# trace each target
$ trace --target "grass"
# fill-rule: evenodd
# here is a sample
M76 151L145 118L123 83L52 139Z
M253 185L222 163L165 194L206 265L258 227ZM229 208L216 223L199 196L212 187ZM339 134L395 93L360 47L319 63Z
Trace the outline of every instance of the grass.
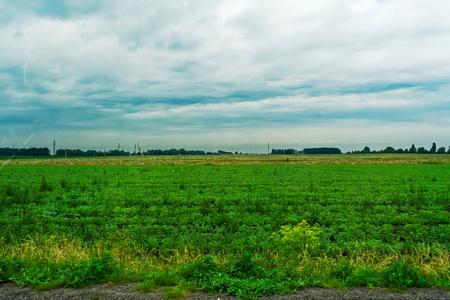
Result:
M275 292L288 292L304 286L318 286L345 289L352 286L388 287L394 290L403 290L412 286L431 286L450 289L450 254L445 244L414 242L387 247L388 242L369 243L363 238L355 242L350 238L364 230L344 219L350 214L373 226L384 225L382 238L403 231L413 237L430 228L443 241L448 220L441 207L448 204L449 171L450 155L289 155L289 162L279 155L256 155L148 157L112 157L10 160L4 162L3 176L5 189L0 212L32 231L36 222L43 227L35 232L27 231L19 238L12 232L0 237L0 281L13 281L42 291L63 286L81 286L95 282L110 282L114 283L141 282L137 289L144 293L163 287L167 299L177 299L198 288L237 295L251 294L250 299ZM243 238L232 250L222 248L214 250L195 243L163 247L163 242L171 242L167 236L155 237L159 230L187 228L200 218L203 223L185 232L198 232L203 234L198 243L210 238L211 243L229 230L235 230L235 236ZM278 246L262 229L271 224L256 223L271 212L263 209L277 202L282 209L277 216L282 224L291 224L279 236ZM295 231L293 225L300 222L303 217L319 221L320 232L309 227ZM136 220L144 209L148 214L141 216L143 225L153 222L152 229L141 234L129 220ZM338 247L331 239L349 228L349 242ZM180 208L179 198L194 210L192 217L187 209L181 212L185 219L178 219L174 211ZM201 262L208 253L216 266L211 274L211 263L204 269ZM345 186L355 178L369 182L352 189ZM86 219L86 226L99 225L86 236L76 234L89 227L80 226ZM102 260L100 256L107 250L111 259ZM44 232L54 221L57 230ZM252 255L242 256L251 244ZM227 212L215 225L213 218ZM352 165L388 165L357 168ZM227 211L230 207L232 202L239 212ZM391 217L375 219L386 211ZM165 217L151 213L165 210ZM340 227L334 232L329 228L337 223ZM260 229L260 235L255 238L250 234ZM175 225L160 223L176 219ZM231 225L221 231L218 224ZM151 239L155 242L146 246L142 243ZM332 216L329 227L323 225L331 219L322 216ZM403 166L399 168L393 165L429 165L425 166ZM239 219L242 224L233 226L233 221ZM297 209L306 203L310 209ZM269 233L282 229L270 227ZM339 213L342 207L346 207L345 214ZM41 171L49 165L46 175ZM0 227L9 225L1 220ZM26 179L30 186L23 186ZM398 177L390 177L393 171ZM358 193L370 193L363 197ZM257 217L244 219L253 214ZM183 166L203 166L195 168Z

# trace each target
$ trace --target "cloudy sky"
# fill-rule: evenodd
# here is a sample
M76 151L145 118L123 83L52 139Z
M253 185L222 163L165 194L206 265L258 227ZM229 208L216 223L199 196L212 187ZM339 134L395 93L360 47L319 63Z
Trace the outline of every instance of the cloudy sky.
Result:
M302 148L314 146L336 146L345 151L359 149L366 145L376 150L387 146L409 148L412 143L429 148L433 142L446 147L450 145L450 6L449 0L401 0L229 1L151 1L50 1L0 0L0 147L51 147L55 138L58 148L113 149L120 143L122 148L131 150L138 141L144 149L156 148L217 149L264 153L268 140L274 148Z

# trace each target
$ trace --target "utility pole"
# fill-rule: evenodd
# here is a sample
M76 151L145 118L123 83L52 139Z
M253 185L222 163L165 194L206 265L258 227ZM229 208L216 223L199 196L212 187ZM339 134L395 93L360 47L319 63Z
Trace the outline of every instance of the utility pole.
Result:
M268 144L268 150L267 154L269 155L270 154L269 149L269 141Z
M13 158L15 158L15 145L13 145Z
M56 154L55 150L56 144L55 139L53 142L53 156L57 155Z

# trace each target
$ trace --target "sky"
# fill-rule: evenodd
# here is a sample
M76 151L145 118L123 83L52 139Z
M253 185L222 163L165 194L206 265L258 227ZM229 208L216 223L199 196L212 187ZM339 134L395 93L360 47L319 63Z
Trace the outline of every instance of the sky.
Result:
M450 139L450 0L398 0L232 1L199 0L159 1L88 1L0 0L0 147L51 147L55 139L57 148L86 149L116 149L133 150L137 142L144 149L167 149L174 148L218 150L265 153L269 141L271 148L339 147L342 151L361 150L365 145L376 151L389 146L406 149L413 144L429 149L433 143L449 148Z

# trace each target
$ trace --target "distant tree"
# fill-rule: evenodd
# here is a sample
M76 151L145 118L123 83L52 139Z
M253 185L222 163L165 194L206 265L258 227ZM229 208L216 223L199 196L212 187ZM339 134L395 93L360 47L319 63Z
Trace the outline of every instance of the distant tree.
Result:
M445 154L446 152L446 151L445 147L442 147L438 148L436 153L439 154Z
M386 153L395 153L395 149L393 147L389 146L387 147L386 148L383 152Z
M366 154L370 153L371 151L369 147L367 146L365 146L363 150L362 149L361 153Z
M430 149L430 153L435 153L436 151L436 143L433 142L432 147Z
M400 148L396 150L395 153L402 153L405 151L401 148Z
M297 150L293 149L272 149L271 154L297 154L298 152Z
M416 153L417 152L416 148L414 144L412 144L412 145L408 152L411 153Z
M228 155L233 153L231 152L220 150L219 149L217 153L221 155Z
M423 147L419 147L417 150L417 153L421 154L425 154L430 152Z
M332 148L323 147L319 148L307 148L303 149L303 154L342 154L341 150L338 148Z
M450 145L447 151L447 154L450 154Z

